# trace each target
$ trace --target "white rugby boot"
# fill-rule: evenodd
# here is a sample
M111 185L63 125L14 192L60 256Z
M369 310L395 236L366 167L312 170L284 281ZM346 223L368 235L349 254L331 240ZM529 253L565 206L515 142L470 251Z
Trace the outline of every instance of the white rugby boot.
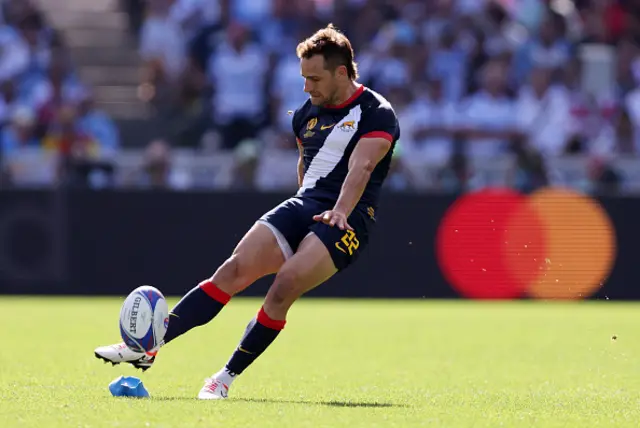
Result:
M209 378L205 379L205 384L200 391L198 395L198 399L205 400L215 400L228 398L228 392L231 385L236 376L236 375L230 372L226 369L224 369Z
M128 348L124 342L117 344L99 347L95 349L94 353L96 358L103 360L106 362L111 362L114 366L121 363L127 363L132 364L135 368L143 370L143 372L150 368L154 361L157 351L143 353L135 352Z

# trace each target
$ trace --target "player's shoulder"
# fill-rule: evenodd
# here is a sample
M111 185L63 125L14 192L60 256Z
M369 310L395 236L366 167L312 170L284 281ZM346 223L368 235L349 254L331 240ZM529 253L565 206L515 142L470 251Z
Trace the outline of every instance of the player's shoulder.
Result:
M397 141L400 137L400 130L398 118L390 102L382 95L372 90L367 88L363 94L360 103L362 113L359 123L359 127L363 135L369 136L373 134L383 135L392 142Z
M293 112L293 117L292 121L294 130L296 133L303 125L312 114L313 105L308 98L300 107Z
M377 92L369 88L365 88L365 90L362 95L361 106L363 113L383 114L387 115L396 116L396 114L391 104L384 96Z

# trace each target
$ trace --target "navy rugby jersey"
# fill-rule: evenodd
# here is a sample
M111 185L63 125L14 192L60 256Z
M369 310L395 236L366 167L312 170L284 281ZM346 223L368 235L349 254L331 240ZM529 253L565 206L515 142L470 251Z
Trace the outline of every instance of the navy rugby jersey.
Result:
M347 175L350 155L361 138L385 138L392 143L391 149L374 169L358 205L366 205L377 209L380 190L389 170L394 147L400 136L398 120L389 102L379 94L365 87L361 86L348 101L338 106L315 106L308 99L293 115L293 129L299 143L303 146L304 176L302 185L296 196L308 196L313 198L337 200Z

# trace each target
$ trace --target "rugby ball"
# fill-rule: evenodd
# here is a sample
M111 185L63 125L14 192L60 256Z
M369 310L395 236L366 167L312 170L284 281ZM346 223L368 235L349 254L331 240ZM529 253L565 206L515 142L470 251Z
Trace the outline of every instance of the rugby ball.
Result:
M146 285L133 290L126 298L121 309L119 322L121 337L128 348L135 352L143 352L150 351L158 346L165 336L169 322L168 307L165 297L157 288Z

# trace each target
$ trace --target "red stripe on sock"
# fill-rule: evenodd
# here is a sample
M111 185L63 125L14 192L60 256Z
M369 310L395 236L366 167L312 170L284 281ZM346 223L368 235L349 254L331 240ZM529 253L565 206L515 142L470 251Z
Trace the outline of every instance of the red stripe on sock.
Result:
M261 308L257 316L257 322L268 328L275 330L280 330L284 329L287 320L274 320L269 317L264 310L264 308Z
M214 284L209 280L207 280L200 283L199 286L208 296L222 304L225 305L231 300L231 296L223 291Z

